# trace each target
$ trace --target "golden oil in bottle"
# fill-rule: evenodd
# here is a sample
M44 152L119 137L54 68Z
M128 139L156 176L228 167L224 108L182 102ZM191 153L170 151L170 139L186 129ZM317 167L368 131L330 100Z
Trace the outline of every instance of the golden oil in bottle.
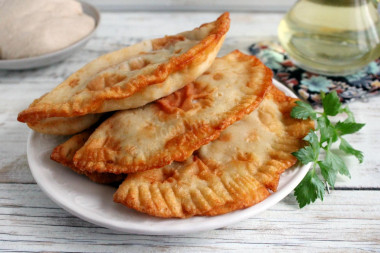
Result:
M307 70L328 75L343 75L352 73L364 67L371 61L380 56L380 24L379 15L373 0L299 0L287 14L280 23L278 33L280 42L292 60L301 67Z

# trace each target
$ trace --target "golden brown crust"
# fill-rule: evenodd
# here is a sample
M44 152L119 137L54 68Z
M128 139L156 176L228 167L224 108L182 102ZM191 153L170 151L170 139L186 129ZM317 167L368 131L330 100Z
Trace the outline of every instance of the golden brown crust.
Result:
M260 105L254 112L235 123L222 132L220 138L200 148L197 152L197 156L192 157L184 162L171 164L159 169L150 170L134 174L125 180L114 195L114 200L136 210L152 215L167 218L175 217L184 218L199 215L214 216L249 207L260 202L270 195L269 190L276 191L280 175L285 170L293 165L297 160L290 154L305 145L302 139L315 124L309 120L304 121L291 118L290 113L296 99L287 97L280 91L273 87L271 91Z
M84 171L82 171L75 167L72 159L76 151L83 146L93 131L93 129L82 132L82 133L75 135L65 142L54 149L51 155L51 159L65 166L70 168L74 171L78 173L87 176L91 180L97 183L106 184L111 184L118 183L125 179L126 175L122 174L117 174L119 175L108 173L91 173Z
M268 190L242 169L236 168L234 173L225 173L221 170L217 171L213 170L208 167L197 157L191 157L186 162L169 165L164 168L146 171L130 175L119 187L117 191L114 195L114 200L138 211L146 213L155 216L166 218L185 218L197 215L202 215L206 212L210 212L216 207L223 206L227 203L233 203L232 201L237 198L246 198L258 202L266 198L269 194Z
M74 117L65 118L63 117L56 117L44 119L40 121L34 122L27 122L28 126L35 131L46 134L59 135L70 135L78 133L88 128L97 122L100 118L102 114L89 114L89 115Z
M217 138L221 131L256 108L271 85L272 72L256 58L252 56L245 55L238 51L234 51L222 58L216 59L208 74L203 75L196 80L206 90L212 91L212 105L194 108L188 111L180 111L179 114L166 113L160 109L158 105L154 104L137 109L118 112L102 124L94 133L86 144L75 154L74 162L77 167L90 172L132 173L149 169L162 167L174 161L184 161L198 148ZM228 70L230 74L225 76L225 79L213 80L213 74Z
M269 132L273 132L275 140L272 141L267 160L261 164L257 155L252 161L247 161L245 165L247 170L254 174L257 181L264 186L274 192L277 190L280 176L285 170L296 164L297 160L291 153L303 147L305 143L302 139L310 130L314 128L314 122L311 120L298 120L291 117L290 113L295 104L298 99L286 96L283 92L274 87L264 100L262 105L253 113L246 117L257 117L267 128ZM227 202L225 205L217 207L210 211L204 213L201 215L211 216L223 214L235 210L247 208L259 202L251 198L243 198L239 196L232 201ZM216 166L212 164L217 158L212 158L212 153L217 151L209 147L215 145L220 145L219 138L216 142L212 143L207 147L202 147L200 153L200 157L204 159L206 164L210 166ZM274 111L270 104L264 104L269 100L273 100L276 105L276 109L281 113L281 117L274 115L267 117ZM241 163L238 158L236 161L233 152L227 151L231 155L232 163ZM257 146L261 141L257 140L251 142L251 145ZM257 127L257 125L250 122L251 126L256 126L255 131L260 131ZM257 133L257 138L263 138L263 134ZM281 122L282 126L278 126L278 122L274 118ZM201 151L209 151L203 153Z
M152 50L152 43L157 48L161 48L172 42L173 35L162 39L158 39L148 42L144 42L136 45L136 50L132 50L134 46L105 55L95 60L76 72L56 88L52 92L61 93L68 89L72 94L69 95L69 99L65 99L58 103L47 102L47 97L35 100L29 108L21 112L18 116L18 120L22 122L38 121L45 118L52 117L71 117L114 110L132 108L119 108L124 106L117 103L118 100L127 98L146 87L154 84L158 84L168 81L169 77L175 73L185 76L183 82L185 84L192 80L185 80L193 77L193 68L205 63L205 61L210 61L207 54L215 54L215 50L223 40L225 35L229 28L229 13L224 13L213 23L206 24L190 32L186 32L178 35L195 39L199 39L199 43L195 44L187 51L177 56L170 57L169 61L162 63L157 66L153 66L153 69L145 70L136 76L129 78L129 74L117 75L99 74L101 75L93 79L95 83L84 89L76 89L79 87L78 83L83 82L84 76L88 77L89 73L98 73L103 70L107 62L121 62L120 55L124 55L124 50L129 57L134 53L135 55L144 52L148 52ZM205 35L202 27L210 27L211 30ZM187 72L192 73L186 77ZM176 78L171 82L176 82Z
M213 90L209 87L201 87L203 86L195 81L187 85L183 88L175 92L170 95L156 101L156 102L160 107L160 109L166 113L172 113L185 112L196 108L197 107L204 107L212 105L213 100L212 95ZM198 103L192 103L195 99Z

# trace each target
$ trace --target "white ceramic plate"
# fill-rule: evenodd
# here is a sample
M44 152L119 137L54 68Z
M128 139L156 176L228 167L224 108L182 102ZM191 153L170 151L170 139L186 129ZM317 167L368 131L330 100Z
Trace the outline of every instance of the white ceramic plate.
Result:
M60 165L49 158L53 148L61 143L67 138L41 134L36 132L31 132L28 139L27 150L29 166L34 177L39 186L52 200L72 214L97 225L123 232L142 234L157 234L174 235L199 232L223 227L235 223L253 216L272 206L284 198L294 189L307 173L310 165L302 166L298 165L291 168L281 175L278 191L272 194L266 199L260 203L249 208L218 216L212 217L194 217L186 219L163 219L149 216L127 208L122 205L113 202L113 194L116 189L110 186L101 185L92 182L83 176L77 174L71 170ZM273 83L288 95L296 97L291 91L276 81Z
M93 6L85 2L78 1L82 4L83 12L95 19L95 26L93 31L89 34L80 40L69 46L60 50L50 53L38 56L26 58L19 59L5 60L0 60L0 69L11 70L18 70L36 68L50 65L57 62L61 61L70 56L79 50L86 45L89 40L93 37L98 26L100 21L100 14L98 10Z

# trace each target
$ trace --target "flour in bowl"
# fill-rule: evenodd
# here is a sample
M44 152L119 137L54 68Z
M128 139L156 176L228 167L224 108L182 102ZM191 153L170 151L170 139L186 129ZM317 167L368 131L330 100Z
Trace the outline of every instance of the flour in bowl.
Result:
M53 52L64 48L78 41L87 35L94 29L95 23L93 18L83 13L80 3L73 0L0 0L0 59L15 59L31 57Z

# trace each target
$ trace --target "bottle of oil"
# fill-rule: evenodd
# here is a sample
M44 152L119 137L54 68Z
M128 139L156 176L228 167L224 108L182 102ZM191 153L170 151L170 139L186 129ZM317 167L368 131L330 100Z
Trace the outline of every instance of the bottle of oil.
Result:
M292 60L302 68L310 71L328 75L343 75L350 74L364 67L371 61L380 56L380 21L376 3L372 0L299 0L287 14L280 23L278 33L280 42Z

